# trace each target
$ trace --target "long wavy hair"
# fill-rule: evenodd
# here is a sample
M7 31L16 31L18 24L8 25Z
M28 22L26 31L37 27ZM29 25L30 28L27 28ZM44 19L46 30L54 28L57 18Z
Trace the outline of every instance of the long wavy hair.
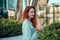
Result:
M27 15L32 7L34 10L34 14L35 12L34 16L35 17L31 19L32 25L33 23L33 27L36 28L37 27L37 23L36 14L36 10L34 6L27 6L24 11L22 15L22 23L25 19L29 19L29 16Z

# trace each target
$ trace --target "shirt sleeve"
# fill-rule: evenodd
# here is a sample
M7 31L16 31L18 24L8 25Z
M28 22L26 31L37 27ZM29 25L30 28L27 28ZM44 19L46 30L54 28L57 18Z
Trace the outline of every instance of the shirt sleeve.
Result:
M31 37L32 40L38 40L38 39L40 32L37 32L36 29L32 28L34 31Z

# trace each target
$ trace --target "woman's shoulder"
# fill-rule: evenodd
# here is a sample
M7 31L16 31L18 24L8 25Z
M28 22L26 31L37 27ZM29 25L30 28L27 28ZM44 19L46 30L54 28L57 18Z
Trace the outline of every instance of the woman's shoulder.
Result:
M25 19L22 25L22 28L30 28L30 24L29 24L27 19Z
M23 22L23 24L29 24L27 19L26 18Z

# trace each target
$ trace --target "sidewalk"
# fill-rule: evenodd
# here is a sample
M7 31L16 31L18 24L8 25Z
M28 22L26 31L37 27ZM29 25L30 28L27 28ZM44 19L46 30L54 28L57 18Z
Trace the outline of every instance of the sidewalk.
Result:
M18 35L20 36L11 37L5 38L0 38L0 40L22 40L22 35Z

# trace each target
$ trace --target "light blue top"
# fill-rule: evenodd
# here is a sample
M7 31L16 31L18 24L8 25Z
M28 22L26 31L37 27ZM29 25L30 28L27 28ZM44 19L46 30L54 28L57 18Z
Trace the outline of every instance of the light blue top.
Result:
M35 28L33 26L31 22L28 22L27 18L23 23L22 27L23 39L24 40L38 40L39 31L38 33Z

